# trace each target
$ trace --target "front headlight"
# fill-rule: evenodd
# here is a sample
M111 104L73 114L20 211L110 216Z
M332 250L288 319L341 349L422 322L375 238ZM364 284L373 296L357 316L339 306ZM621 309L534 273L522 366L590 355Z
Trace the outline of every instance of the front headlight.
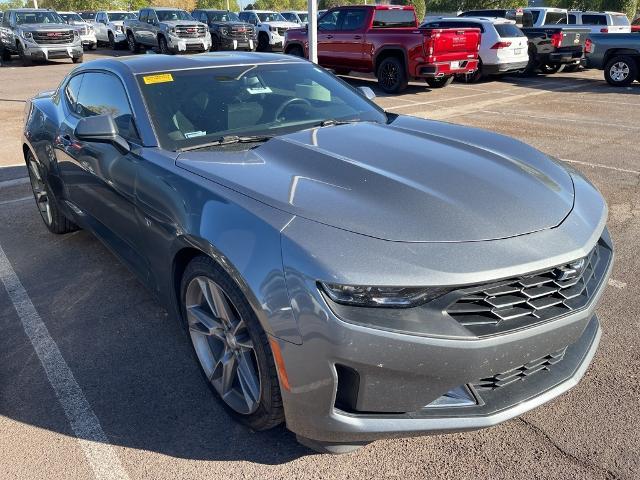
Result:
M80 32L78 30L74 29L73 31L74 33L74 37L76 38L80 36Z
M220 31L221 34L227 36L229 32L228 28L224 27L222 27L221 26Z
M269 26L270 31L272 32L276 32L277 30L277 28L273 26Z
M28 31L22 31L21 33L22 37L26 39L31 40L33 39L33 35L32 32Z
M321 288L331 300L337 303L345 305L365 307L376 307L405 308L414 307L425 303L449 292L452 289L441 287L390 287L368 286L343 285L320 282Z
M172 27L168 28L168 33L171 34L175 35L176 32L176 28L175 27Z

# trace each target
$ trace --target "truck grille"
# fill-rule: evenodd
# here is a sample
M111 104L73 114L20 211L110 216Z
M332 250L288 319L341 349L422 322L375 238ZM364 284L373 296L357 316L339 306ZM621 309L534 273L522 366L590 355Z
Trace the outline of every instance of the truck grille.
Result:
M484 378L471 385L478 391L494 390L524 379L538 372L550 370L552 366L561 361L564 357L566 351L566 347L562 349L550 354L527 363L514 369L489 377Z
M460 290L461 297L446 308L447 313L461 324L478 336L485 336L530 326L541 322L550 320L585 307L598 289L605 275L613 253L605 243L601 240L586 257L573 262L529 275L491 284L481 285Z
M203 25L186 25L184 26L179 26L175 27L176 35L180 38L196 38L205 37L207 28Z
M73 43L74 35L72 30L56 31L39 31L33 32L33 38L36 43L39 44L49 45L54 44L69 44Z
M241 40L248 40L254 38L254 32L253 27L249 26L245 27L239 27L233 26L235 27L231 27L229 34L231 38Z

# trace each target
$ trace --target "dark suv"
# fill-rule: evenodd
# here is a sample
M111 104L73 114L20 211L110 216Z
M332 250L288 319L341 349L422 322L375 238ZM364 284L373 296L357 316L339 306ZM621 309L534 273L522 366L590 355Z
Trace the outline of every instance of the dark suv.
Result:
M192 16L197 20L208 25L212 40L211 51L220 50L241 50L255 51L257 44L257 32L254 26L248 23L242 22L236 13L223 10L197 9L192 12Z

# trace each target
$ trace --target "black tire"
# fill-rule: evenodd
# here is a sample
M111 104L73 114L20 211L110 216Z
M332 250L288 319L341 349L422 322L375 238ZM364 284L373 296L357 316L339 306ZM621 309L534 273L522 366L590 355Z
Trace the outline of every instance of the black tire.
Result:
M32 65L34 63L33 62L30 56L27 56L21 43L18 43L18 53L24 67L28 67Z
M211 52L219 51L221 48L221 43L220 38L216 35L212 35L212 43L210 49Z
M257 51L263 52L267 52L271 51L271 47L269 43L269 39L268 35L264 32L260 32L258 36L258 42Z
M449 85L453 82L454 78L454 76L443 76L445 77L431 78L427 78L426 81L430 88L443 88Z
M544 74L554 74L558 72L562 66L561 64L543 64L539 66L539 70Z
M610 59L605 66L604 71L604 77L608 84L614 86L627 86L634 82L633 81L639 77L639 71L637 62L633 57L625 55L617 56Z
M388 57L381 62L377 70L376 74L380 88L386 93L393 94L399 93L407 88L408 83L405 65L403 61L396 57Z
M158 40L159 49L161 54L170 55L174 54L173 53L169 48L166 39L162 36L160 36Z
M28 152L26 161L33 194L36 201L36 205L40 213L42 220L49 231L56 234L65 234L77 230L79 227L71 221L62 213L57 200L46 180L45 176L42 169L31 152ZM48 205L48 212L46 206L43 206L43 198Z
M140 51L140 45L136 41L134 36L132 32L128 32L127 37L127 41L128 47L131 53L134 54L138 54Z
M294 45L288 49L287 54L298 57L304 58L304 52L301 46L297 45Z
M74 57L73 56L72 61L74 64L78 64L83 63L83 55L82 55L78 57Z
M248 333L254 347L255 357L257 361L260 380L260 399L256 411L245 415L239 413L233 409L222 399L209 380L199 362L195 347L192 349L194 356L207 383L219 401L230 414L235 419L255 430L266 430L281 424L284 420L284 413L277 371L268 338L261 326L253 310L240 289L224 270L214 261L209 257L203 255L193 259L186 268L181 281L180 299L181 313L184 327L188 330L188 323L186 307L187 286L197 277L206 277L221 287L232 306L246 325Z
M108 40L109 48L113 50L116 50L118 46L115 41L115 38L112 32L108 32Z
M7 62L11 61L11 52L8 50L4 48L0 47L0 57L3 62Z
M538 68L537 55L535 48L531 47L529 50L529 58L528 63L522 73L523 75L528 76L535 75Z

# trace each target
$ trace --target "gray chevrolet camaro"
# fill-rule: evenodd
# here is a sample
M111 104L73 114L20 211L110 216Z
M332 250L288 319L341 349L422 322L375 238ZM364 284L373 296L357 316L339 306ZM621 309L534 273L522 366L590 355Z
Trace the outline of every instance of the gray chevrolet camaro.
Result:
M613 247L606 226L607 208L600 193L581 175L520 141L482 130L387 113L370 101L371 91L355 89L315 65L296 58L270 54L226 53L181 57L159 55L94 61L73 70L55 91L42 93L26 104L23 148L37 205L48 230L60 234L84 227L105 243L184 325L205 378L228 411L253 429L267 429L284 421L302 443L320 451L345 452L378 438L470 430L490 426L526 412L573 387L583 375L597 348L601 330L594 311L613 264Z

